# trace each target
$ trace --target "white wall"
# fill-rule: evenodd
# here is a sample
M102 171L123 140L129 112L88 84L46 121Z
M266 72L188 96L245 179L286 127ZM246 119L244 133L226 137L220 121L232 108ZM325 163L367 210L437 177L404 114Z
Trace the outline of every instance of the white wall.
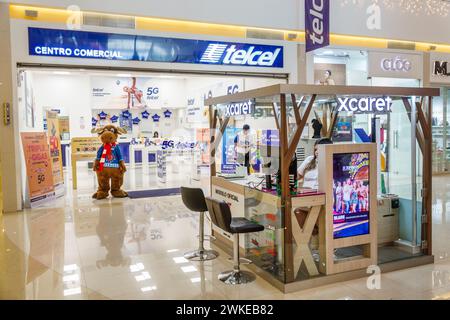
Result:
M90 130L92 113L91 109L90 92L91 92L90 79L88 75L52 75L33 73L33 85L37 108L37 122L36 129L43 130L43 108L48 107L55 109L61 109L61 116L69 116L70 124L71 137L87 137L91 136ZM84 118L84 129L82 126L81 116Z
M177 19L194 21L290 30L304 30L304 0L230 0L226 1L210 0L191 0L187 1L173 0L149 0L143 1L135 0L127 1L125 6L123 1L115 0L108 0L107 4L102 1L78 0L21 0L20 3L34 5L65 8L71 5L79 5L80 10ZM409 13L403 8L397 5L401 1L378 1L381 11L381 30L368 30L367 25L367 20L369 16L366 12L368 8L374 1L370 0L359 0L356 5L351 1L346 1L350 4L343 5L343 0L330 0L331 10L330 27L332 33L387 38L391 39L441 43L450 43L450 35L448 31L450 23L450 16L428 15L423 10L419 14ZM14 2L16 1L0 0L0 2Z

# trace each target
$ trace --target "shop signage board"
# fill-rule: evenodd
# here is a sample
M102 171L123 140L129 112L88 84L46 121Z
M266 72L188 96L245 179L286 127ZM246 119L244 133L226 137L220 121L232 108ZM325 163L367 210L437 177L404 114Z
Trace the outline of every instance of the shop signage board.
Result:
M361 114L368 114L372 113L377 114L381 114L390 113L392 110L392 105L393 101L391 97L362 97L358 98L344 97L338 97L338 101L339 105L338 108L338 112L351 112Z
M250 100L232 103L226 105L222 105L219 107L225 117L234 117L239 116L250 115L254 113L255 107L255 100L253 99L254 100Z
M305 20L306 42L306 52L313 51L320 48L328 46L330 42L330 0L305 0Z
M62 161L62 155L60 135L60 131L58 113L51 111L47 111L46 114L50 156L51 160L52 172L56 196L60 196L64 195L64 181Z
M430 82L435 83L450 84L450 54L430 53Z
M38 28L28 27L29 45L29 54L36 56L64 57L112 60L181 63L238 66L284 68L283 46L278 46L261 44L241 43L173 38L154 37L149 36L67 30Z
M407 79L423 79L423 60L422 55L418 54L391 53L383 52L372 52L374 51L368 53L368 77L404 78Z
M25 163L26 164L28 197L27 201L32 208L40 205L54 198L54 194L55 196L50 154L47 137L46 133L40 132L22 132L21 135L22 145L24 153Z

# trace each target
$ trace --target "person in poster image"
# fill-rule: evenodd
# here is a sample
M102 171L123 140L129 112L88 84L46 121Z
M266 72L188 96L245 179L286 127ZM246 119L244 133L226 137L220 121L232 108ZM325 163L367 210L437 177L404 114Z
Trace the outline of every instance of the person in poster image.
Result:
M355 213L357 212L358 198L358 182L356 181L354 181L352 185L351 194L351 213Z
M324 76L325 74L325 78L322 82L321 80L320 83L322 85L335 85L335 82L333 78L332 79L332 74L331 70L326 70Z
M337 213L341 213L343 204L342 205L343 191L342 183L339 181L338 180L337 185L335 191L335 210Z
M353 187L350 179L347 179L345 183L344 182L343 193L343 199L345 207L345 213L349 213L350 209L351 201L351 195Z
M142 100L143 94L143 92L136 87L136 77L132 77L132 85L131 87L125 86L123 87L123 91L127 93L128 97L128 101L127 106L128 109L134 107L134 99L136 99L140 105Z
M363 211L368 211L368 187L366 186L361 182L359 182L358 194L359 204L359 210L365 212Z

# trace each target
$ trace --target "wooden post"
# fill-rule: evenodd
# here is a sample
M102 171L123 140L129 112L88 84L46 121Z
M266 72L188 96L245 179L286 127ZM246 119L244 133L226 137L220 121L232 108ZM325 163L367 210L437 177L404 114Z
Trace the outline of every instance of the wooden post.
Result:
M294 282L293 247L292 224L291 215L292 207L289 186L289 169L291 158L287 158L288 143L287 128L287 119L286 98L286 94L280 94L280 101L281 112L280 123L280 134L281 156L281 166L280 170L281 174L281 201L283 210L284 222L284 242L285 248L284 252L285 278L286 282Z

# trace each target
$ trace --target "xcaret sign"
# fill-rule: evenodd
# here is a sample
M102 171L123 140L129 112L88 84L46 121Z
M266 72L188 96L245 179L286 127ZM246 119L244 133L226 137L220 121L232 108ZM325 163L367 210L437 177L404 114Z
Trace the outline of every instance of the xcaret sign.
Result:
M223 107L223 112L226 117L232 117L253 114L254 110L254 100L247 100L249 101L245 101L234 103L228 104Z
M351 98L350 97L340 98L338 96L338 104L339 102L338 112L350 112L363 114L366 113L372 113L381 114L390 113L392 110L392 103L393 101L391 97L373 97Z
M305 0L305 20L306 42L306 53L329 45L330 41L330 5L329 0Z

